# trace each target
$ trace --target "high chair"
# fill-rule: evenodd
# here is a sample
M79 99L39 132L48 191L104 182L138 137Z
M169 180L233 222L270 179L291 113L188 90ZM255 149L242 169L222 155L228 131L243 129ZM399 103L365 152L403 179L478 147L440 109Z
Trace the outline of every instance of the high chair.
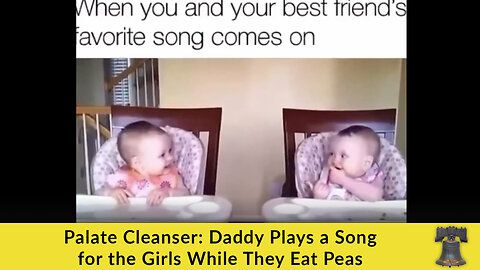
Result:
M395 109L363 111L320 111L283 109L286 176L286 180L283 186L282 197L272 199L264 203L262 207L262 215L267 222L399 222L406 222L406 165L404 160L393 144L395 132L395 123L396 113ZM311 186L307 182L313 183L317 181L321 172L322 165L328 153L327 143L333 134L342 129L355 124L369 126L380 135L381 143L381 151L379 165L386 173L386 177L384 181L384 200L375 202L359 201L328 200L312 199Z
M394 145L396 109L370 110L344 111L322 111L287 109L283 109L284 137L286 180L282 189L282 197L311 197L310 191L305 182L313 182L317 180L321 170L321 165L326 155L325 146L330 136L335 132L354 124L366 125L378 133L381 138L381 151L379 165L386 173L384 188L384 200L401 200L406 198L406 163Z
M135 121L144 120L163 128L173 139L174 158L184 179L186 187L190 190L191 194L206 195L215 195L219 139L222 108L186 109L166 109L142 107L111 106L111 125L112 137L105 142L100 148L92 161L91 171L92 179L92 194L99 195L108 174L112 173L121 166L124 165L124 161L120 158L116 144L116 137L123 127ZM202 154L206 151L206 155Z

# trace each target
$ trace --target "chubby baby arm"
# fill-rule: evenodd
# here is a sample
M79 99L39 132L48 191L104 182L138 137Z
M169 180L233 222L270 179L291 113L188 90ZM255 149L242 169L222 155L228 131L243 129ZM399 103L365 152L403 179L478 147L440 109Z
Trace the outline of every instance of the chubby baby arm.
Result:
M169 196L169 190L165 189L158 188L151 190L147 196L147 204L151 206L158 205L167 197Z
M169 196L186 196L191 195L189 191L185 186L183 182L183 178L179 175L177 175L176 183L177 183L175 187L170 189L169 190Z
M320 199L326 199L330 192L330 187L328 184L324 183L321 181L317 181L314 186L313 189L313 198Z
M108 190L108 196L114 197L119 204L129 204L128 196L129 197L134 197L131 192L125 189L121 188L112 188Z
M129 202L128 197L134 197L134 196L127 188L126 177L127 177L124 173L120 172L108 176L107 179L107 184L105 190L106 194L109 196L114 197L119 204L128 204Z
M328 196L331 190L330 186L328 184L329 168L328 166L324 166L322 170L318 181L313 186L312 188L312 182L307 182L308 185L312 191L313 195L313 198L320 199L326 199Z
M171 188L162 188L160 187L153 190L148 194L147 199L147 204L150 205L157 205L161 203L166 197L181 196L185 196L190 195L190 193L186 187L184 185L181 176L177 175L176 182L176 184Z
M377 176L374 181L370 183L364 182L349 178L345 180L343 187L348 190L348 191L362 200L367 201L371 201L371 202L383 200L383 179Z

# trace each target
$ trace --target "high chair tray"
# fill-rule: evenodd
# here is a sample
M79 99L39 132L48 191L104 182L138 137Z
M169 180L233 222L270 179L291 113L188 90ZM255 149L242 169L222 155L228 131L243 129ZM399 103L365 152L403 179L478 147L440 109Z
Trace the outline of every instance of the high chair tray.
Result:
M262 208L262 215L267 222L362 222L406 222L406 200L384 201L373 202L325 200L301 198L276 198L266 202Z
M202 196L193 196L171 197L165 198L163 202L157 206L148 206L146 203L146 198L129 198L129 205L119 205L114 198L105 196L85 195L76 195L76 208L77 222L227 222L230 218L232 206L230 202L222 197L201 195Z

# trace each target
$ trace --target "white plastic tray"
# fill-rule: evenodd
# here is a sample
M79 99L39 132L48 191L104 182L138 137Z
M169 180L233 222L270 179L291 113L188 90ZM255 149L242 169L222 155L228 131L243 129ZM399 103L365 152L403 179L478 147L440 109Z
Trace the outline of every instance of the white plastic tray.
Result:
M298 198L276 198L266 202L262 208L262 215L267 222L406 222L406 200L370 202L356 201L341 201Z
M214 196L197 196L169 197L164 200L161 205L155 206L148 206L146 203L146 198L129 198L129 205L118 205L114 198L104 196L82 195L76 195L76 204L77 222L227 222L230 218L232 206L230 202L222 197Z

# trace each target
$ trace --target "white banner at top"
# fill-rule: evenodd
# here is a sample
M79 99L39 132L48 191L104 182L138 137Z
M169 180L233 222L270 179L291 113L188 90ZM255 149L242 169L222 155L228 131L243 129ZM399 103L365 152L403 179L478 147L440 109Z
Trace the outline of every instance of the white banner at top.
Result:
M113 58L117 57L136 58L323 58L406 58L406 0L367 0L363 1L347 0L300 1L290 0L252 1L230 0L176 1L136 0L128 1L76 0L76 40L77 58Z

